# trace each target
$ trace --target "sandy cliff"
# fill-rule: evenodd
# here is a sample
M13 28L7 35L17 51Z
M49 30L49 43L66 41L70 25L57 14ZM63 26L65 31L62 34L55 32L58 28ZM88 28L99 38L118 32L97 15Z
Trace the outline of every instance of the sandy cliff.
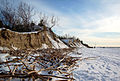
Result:
M22 33L16 32L6 29L1 29L0 32L0 46L3 47L8 47L10 49L15 49L13 48L22 49L31 49L46 48L59 48L57 47L62 48L67 48L67 46L59 40L51 30L50 31L46 31L30 32ZM54 47L53 42L57 44L55 45L59 45L60 46L55 46Z

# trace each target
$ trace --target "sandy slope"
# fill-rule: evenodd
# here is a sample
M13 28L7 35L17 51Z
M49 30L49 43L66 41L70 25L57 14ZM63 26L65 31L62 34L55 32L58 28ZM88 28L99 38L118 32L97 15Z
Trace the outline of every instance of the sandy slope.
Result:
M79 63L80 67L74 71L74 76L76 79L76 81L120 81L120 48L84 48L80 49L77 51L82 52L82 57L98 57L98 58L91 60L84 60L80 62Z

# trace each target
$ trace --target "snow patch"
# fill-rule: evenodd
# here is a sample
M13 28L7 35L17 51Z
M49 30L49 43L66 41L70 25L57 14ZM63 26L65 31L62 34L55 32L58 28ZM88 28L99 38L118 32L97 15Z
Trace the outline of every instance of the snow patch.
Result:
M9 58L7 57L11 55L7 54L0 54L0 62L7 62L5 61Z
M67 48L69 47L62 42L62 41L57 38L55 39L58 41L53 40L47 33L47 35L53 46L53 48L57 48L58 49L63 48Z
M48 45L44 44L42 44L42 49L47 49L48 47Z
M0 45L0 50L10 50L10 49L6 47L1 47Z
M12 45L12 47L14 50L18 50L18 48Z
M68 38L64 39L60 39L68 45L70 45L70 47L82 47L84 46L80 43L82 42L75 41L75 40L71 38Z
M38 33L39 31L26 32L19 32L13 31L9 29L4 28L0 28L0 32L2 30L7 30L8 31L17 33L22 34L29 34L34 33Z

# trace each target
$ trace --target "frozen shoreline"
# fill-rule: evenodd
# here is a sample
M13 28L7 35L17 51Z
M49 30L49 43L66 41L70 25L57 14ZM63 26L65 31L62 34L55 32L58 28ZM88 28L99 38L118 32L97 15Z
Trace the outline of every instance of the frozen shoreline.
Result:
M80 49L78 50L82 52L82 56L83 58L86 57L99 57L93 60L84 60L80 62L79 61L79 65L80 67L74 71L74 76L76 80L77 81L120 81L120 48L89 48L91 49L85 48Z

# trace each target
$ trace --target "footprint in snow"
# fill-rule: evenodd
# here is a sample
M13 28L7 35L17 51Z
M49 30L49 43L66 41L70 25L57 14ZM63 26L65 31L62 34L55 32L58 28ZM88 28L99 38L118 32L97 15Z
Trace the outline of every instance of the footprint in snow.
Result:
M94 69L93 65L91 65L91 68Z

